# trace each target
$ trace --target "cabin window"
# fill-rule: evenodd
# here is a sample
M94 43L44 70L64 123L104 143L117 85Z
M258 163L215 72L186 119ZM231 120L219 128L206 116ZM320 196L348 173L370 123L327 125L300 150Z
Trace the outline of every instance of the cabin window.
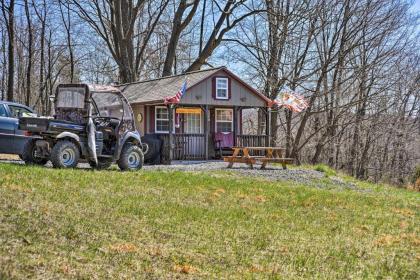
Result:
M216 78L216 99L227 99L229 98L228 91L228 78Z
M169 131L169 116L168 109L165 107L161 106L159 107L155 107L155 132L158 133L168 133Z
M215 122L216 126L215 128L216 132L232 132L233 130L233 109L216 109L215 114Z

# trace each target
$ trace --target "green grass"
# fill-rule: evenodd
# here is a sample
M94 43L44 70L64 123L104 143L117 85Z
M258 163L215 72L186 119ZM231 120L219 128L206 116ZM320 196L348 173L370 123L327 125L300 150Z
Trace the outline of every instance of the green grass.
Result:
M420 257L420 193L359 182L360 190L317 189L286 182L271 182L260 179L239 178L226 172L200 173L145 171L126 173L115 171L61 170L5 164L0 164L0 279L17 278L59 279L124 278L167 279L177 278L232 279L279 279L320 278L325 279L362 278L419 279Z
M318 164L313 167L314 170L319 171L325 173L326 177L336 176L336 171L327 165L323 164Z

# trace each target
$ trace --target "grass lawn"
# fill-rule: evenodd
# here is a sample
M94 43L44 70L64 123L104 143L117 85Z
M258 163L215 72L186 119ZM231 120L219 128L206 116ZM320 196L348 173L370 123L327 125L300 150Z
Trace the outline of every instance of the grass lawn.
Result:
M239 279L278 279L321 278L325 279L364 278L420 279L420 193L395 188L358 183L360 190L344 190L340 188L317 189L286 182L272 182L261 179L240 178L227 172L201 173L142 171L135 173L123 173L116 171L62 170L0 163L0 279L19 278L59 279L64 278L127 278L166 279L170 278Z

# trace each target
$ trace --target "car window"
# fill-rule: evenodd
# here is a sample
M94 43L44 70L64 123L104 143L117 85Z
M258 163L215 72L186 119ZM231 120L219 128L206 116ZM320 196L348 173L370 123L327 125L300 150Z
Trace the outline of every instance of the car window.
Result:
M7 113L5 108L4 105L0 104L0 117L7 117Z
M25 108L17 106L11 105L9 105L9 108L11 112L12 117L17 118L18 118L23 115L21 114L28 113L32 113L31 111Z

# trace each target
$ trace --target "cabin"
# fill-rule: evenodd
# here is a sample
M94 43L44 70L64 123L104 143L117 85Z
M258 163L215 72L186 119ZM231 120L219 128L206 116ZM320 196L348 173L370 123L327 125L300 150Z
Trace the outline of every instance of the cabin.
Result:
M251 108L259 108L267 112L267 123L269 123L269 108L270 100L225 67L218 67L178 75L120 85L120 88L132 107L136 121L137 128L145 135L153 135L163 141L162 156L165 160L199 160L214 159L232 151L232 146L265 146L269 144L269 128L261 135L251 135L243 133L243 110ZM175 96L187 80L187 88L179 103L172 105L164 105L165 98Z

